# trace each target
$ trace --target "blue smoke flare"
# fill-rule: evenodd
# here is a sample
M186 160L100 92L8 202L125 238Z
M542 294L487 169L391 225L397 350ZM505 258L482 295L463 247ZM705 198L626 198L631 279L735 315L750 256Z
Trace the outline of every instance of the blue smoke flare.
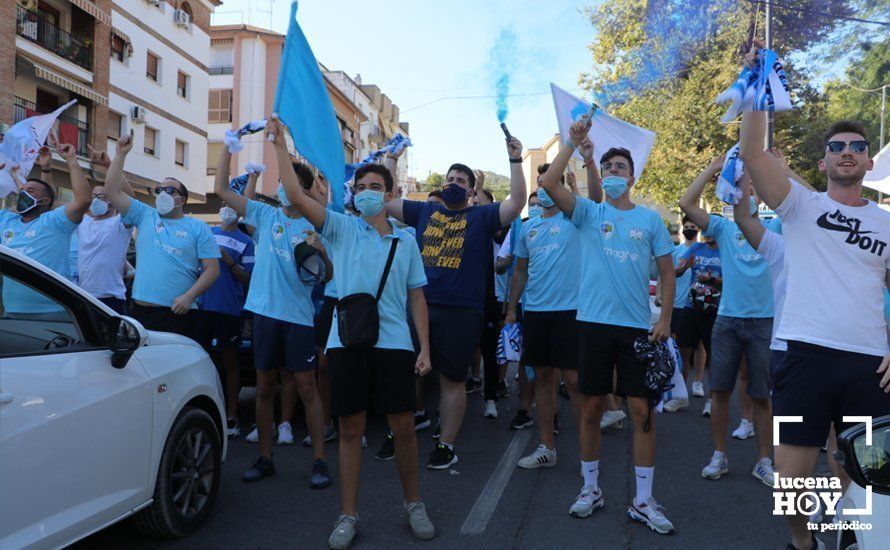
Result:
M511 80L511 76L517 65L517 54L516 35L511 29L502 29L496 37L489 54L487 69L489 73L496 97L497 115L499 122L505 122L509 112L508 102Z

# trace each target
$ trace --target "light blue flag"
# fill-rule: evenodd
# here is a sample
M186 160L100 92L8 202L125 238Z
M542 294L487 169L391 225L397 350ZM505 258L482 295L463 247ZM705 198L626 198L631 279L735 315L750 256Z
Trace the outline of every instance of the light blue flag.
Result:
M340 128L321 73L313 53L296 19L297 1L291 5L289 30L286 37L273 110L290 130L297 150L305 159L320 170L329 182L345 182L345 163ZM341 185L331 185L332 210L343 212L343 190Z

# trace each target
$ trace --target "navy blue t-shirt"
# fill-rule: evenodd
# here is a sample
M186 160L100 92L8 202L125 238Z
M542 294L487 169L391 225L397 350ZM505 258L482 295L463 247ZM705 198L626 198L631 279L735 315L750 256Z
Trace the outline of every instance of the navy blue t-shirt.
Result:
M491 243L493 234L501 229L499 203L482 206L473 206L457 211L452 211L437 203L404 200L403 205L404 222L415 229L428 283L424 289L427 302L432 304L484 308L487 279L492 261Z
M245 300L245 289L242 283L236 279L232 272L220 258L220 276L203 296L200 302L200 309L237 316L241 315ZM255 261L254 241L246 234L239 230L231 231L225 231L218 227L211 228L216 244L225 250L235 263L246 271L252 272Z

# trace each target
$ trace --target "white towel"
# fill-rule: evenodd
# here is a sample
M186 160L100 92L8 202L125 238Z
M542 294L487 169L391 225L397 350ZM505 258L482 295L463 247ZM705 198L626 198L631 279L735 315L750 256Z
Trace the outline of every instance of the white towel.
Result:
M743 69L736 81L716 98L715 103L720 104L732 102L725 115L721 119L722 123L732 121L744 112L756 111L779 111L790 110L792 106L786 75L778 55L772 50L764 49L759 52L758 63L752 68Z
M250 175L255 174L259 175L265 171L266 167L264 164L259 163L247 162L244 167L245 172Z

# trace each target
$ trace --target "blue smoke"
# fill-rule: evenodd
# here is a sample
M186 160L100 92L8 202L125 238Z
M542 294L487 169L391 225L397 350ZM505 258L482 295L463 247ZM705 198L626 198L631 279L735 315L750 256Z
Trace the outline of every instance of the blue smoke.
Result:
M601 106L609 102L623 102L664 80L675 78L685 70L704 42L717 31L720 16L735 5L734 0L650 0L645 15L646 41L640 46L624 53L624 57L631 63L635 74L622 76L616 81L604 85L593 94L594 101ZM601 33L609 29L599 29Z
M499 122L505 122L509 112L508 103L508 97L510 89L511 76L517 64L517 49L515 33L509 29L502 29L496 37L489 54L487 69L489 73L496 97L497 115Z

